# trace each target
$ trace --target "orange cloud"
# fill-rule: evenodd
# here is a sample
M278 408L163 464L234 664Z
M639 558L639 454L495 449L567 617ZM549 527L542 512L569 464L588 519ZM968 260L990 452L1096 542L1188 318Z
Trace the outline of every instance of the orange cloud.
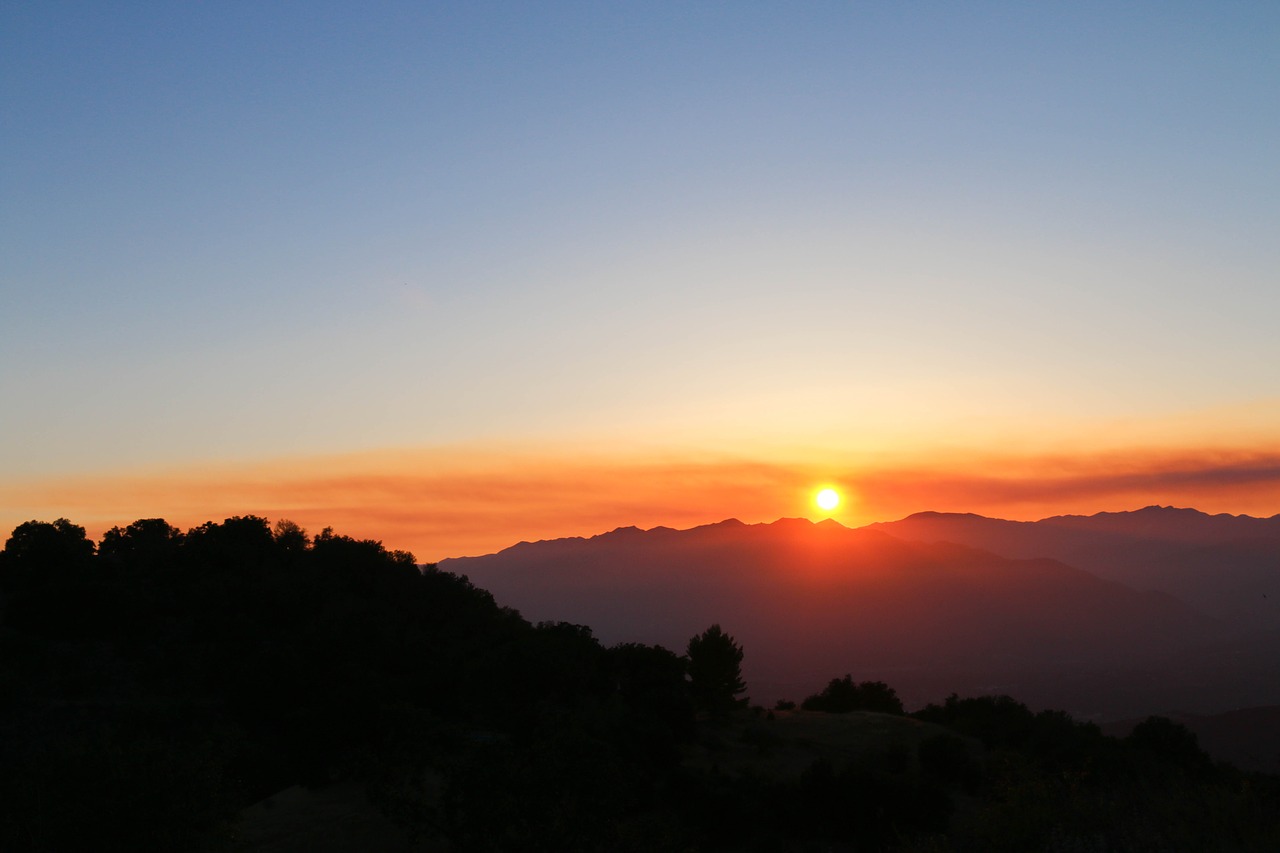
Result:
M1064 513L1086 514L1136 508L1153 503L1192 506L1204 511L1269 516L1280 510L1280 452L1201 450L1113 453L1086 456L978 457L961 464L889 468L864 472L861 483L882 514L893 515L921 506L939 511L972 512L1028 520Z
M566 450L518 451L478 448L385 452L160 472L42 480L0 487L0 523L6 531L26 519L65 516L87 527L95 538L112 525L157 515L183 527L245 513L291 519L315 532L326 525L353 536L376 538L428 560L495 551L521 540L595 534L621 525L685 527L735 517L751 522L817 514L810 500L818 484L837 484L847 498L836 518L851 525L898 518L919 510L964 511L1017 519L1134 508L1153 503L1193 506L1206 511L1270 515L1280 509L1280 451L1230 451L1195 449L1065 456L1035 455L1007 456L956 452L894 462L770 461L721 455L575 453Z

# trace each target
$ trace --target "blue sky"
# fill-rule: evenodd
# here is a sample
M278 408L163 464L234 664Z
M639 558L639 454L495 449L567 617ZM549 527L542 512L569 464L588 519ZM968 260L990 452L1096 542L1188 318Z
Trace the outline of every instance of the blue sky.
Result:
M1275 427L1280 318L1279 7L1268 3L354 4L325 3L111 4L5 3L0 32L0 474L19 478L466 442L593 441L622 447L833 446L853 452L962 440L977 445L1068 436L1086 444L1115 423L1198 424L1184 441Z

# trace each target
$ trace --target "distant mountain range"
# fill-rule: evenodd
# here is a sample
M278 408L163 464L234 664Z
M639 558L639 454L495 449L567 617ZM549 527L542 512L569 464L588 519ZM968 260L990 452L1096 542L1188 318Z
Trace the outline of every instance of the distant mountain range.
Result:
M756 701L803 697L841 674L888 681L910 704L942 699L947 693L1007 692L1028 703L1109 719L1167 710L1206 713L1280 702L1280 628L1273 599L1280 600L1280 520L1210 515L1153 506L1144 510L1020 523L969 515L927 513L858 529L797 519L750 525L733 520L686 530L621 528L598 536L519 544L494 555L442 561L441 569L464 574L530 619L588 624L604 642L642 641L682 651L688 637L718 622L746 647L745 674Z
M1269 518L1206 514L1193 509L1151 506L1134 512L1102 513L1091 516L1058 516L1035 522L1014 522L969 514L919 513L899 521L868 526L902 539L963 544L1015 558L1050 557L1136 589L1164 591L1207 613L1249 627L1280 629L1280 515Z

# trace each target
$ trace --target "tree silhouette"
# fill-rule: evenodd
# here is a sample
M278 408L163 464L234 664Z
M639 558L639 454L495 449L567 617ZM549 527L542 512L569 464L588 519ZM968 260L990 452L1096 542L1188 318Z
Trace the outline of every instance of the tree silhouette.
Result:
M603 660L604 674L611 692L629 712L627 740L655 758L669 753L677 742L688 739L694 731L694 710L686 685L686 660L663 647L629 643L615 646L606 650Z
M8 625L51 637L81 634L102 618L100 611L101 579L94 570L95 546L86 536L85 529L63 518L53 522L29 521L16 527L0 553L0 589L8 599L0 614Z
M301 553L306 551L311 544L311 538L306 531L293 521L285 519L279 519L271 530L278 546L288 553Z
M97 551L105 562L113 567L129 570L153 571L172 566L179 548L184 538L183 533L160 518L139 519L124 528L114 527L106 532Z
M843 678L831 680L821 693L809 696L802 703L802 709L835 713L844 713L861 710L900 715L904 714L903 706L894 689L883 682L875 681L853 682L851 675L846 674Z
M275 560L279 552L269 524L265 518L249 515L228 518L220 524L210 521L187 532L184 545L187 560L197 567L244 576L255 576Z
M1204 775L1212 771L1212 760L1199 746L1197 736L1184 725L1163 716L1150 716L1137 725L1125 739L1125 743L1141 752L1180 767L1192 775Z
M690 691L696 708L714 718L723 718L735 707L746 703L746 698L738 699L738 695L746 691L746 685L741 676L741 664L744 654L742 647L717 624L713 624L708 630L690 639L687 650Z
M0 584L9 589L46 585L51 582L64 580L88 568L95 552L94 543L86 537L85 528L74 524L64 517L53 522L29 521L18 525L6 542L0 557Z

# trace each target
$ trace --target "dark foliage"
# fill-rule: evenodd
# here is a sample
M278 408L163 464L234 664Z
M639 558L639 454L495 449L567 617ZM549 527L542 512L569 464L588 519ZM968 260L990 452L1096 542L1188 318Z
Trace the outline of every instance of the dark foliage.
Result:
M973 746L962 738L949 734L937 734L921 742L918 749L918 757L921 769L926 775L937 780L945 786L955 787L968 793L975 793L980 786L983 776L983 769Z
M295 525L245 515L180 531L158 518L110 529L97 546L71 521L29 522L15 529L0 557L0 850L24 851L234 849L235 816L248 804L289 785L356 779L385 813L420 840L461 850L650 851L825 850L1227 849L1270 850L1280 847L1276 781L1213 766L1184 727L1153 717L1120 742L1059 712L1034 713L1008 697L946 700L915 715L947 729L910 747L896 741L856 754L839 747L791 773L767 769L785 746L774 715L744 710L741 645L715 625L690 640L687 656L636 643L603 648L586 626L555 622L532 625L460 576L415 565L412 555L324 530L313 538ZM803 703L810 710L903 712L891 687L843 677ZM757 756L760 765L722 771L719 756Z
M1189 731L1165 718L1149 718L1122 742L1103 736L1095 725L1077 722L1061 711L1034 712L1007 696L963 698L952 695L941 705L930 705L913 716L947 727L985 746L985 760L977 761L973 749L948 736L922 742L919 753L922 770L959 789L981 795L981 807L948 833L956 848L1001 851L1046 849L1267 851L1280 844L1280 820L1268 813L1280 805L1280 780L1256 774L1246 775L1226 767L1214 768Z
M17 526L5 543L4 551L0 553L0 586L6 589L25 588L40 588L50 583L73 581L82 573L90 569L95 550L93 542L87 539L85 529L63 517L53 522L28 521Z
M904 714L903 706L894 689L883 682L866 681L856 684L847 673L843 678L831 680L821 693L809 696L800 704L803 710L821 711L829 713L845 713L855 711L869 711L900 715Z
M1152 716L1137 725L1125 740L1126 744L1157 761L1175 765L1192 776L1202 778L1209 776L1213 771L1213 765L1208 755L1199 747L1197 736L1183 725L1162 716Z
M586 732L594 746L583 755L623 754L643 763L674 756L676 741L690 736L694 722L681 659L665 650L639 646L603 650L585 627L562 624L532 626L461 577L416 566L412 555L326 531L312 539L295 525L245 515L181 532L157 518L109 530L98 549L69 521L26 523L14 531L0 557L4 615L0 628L0 850L189 849L213 840L244 805L292 783L316 785L356 771L380 782L416 774L429 764L457 767L454 790L466 791L471 752L485 753L475 732L501 732L520 761L552 731ZM491 816L458 811L451 827L465 835Z
M704 632L690 639L687 650L689 683L696 709L715 719L724 719L736 707L746 706L747 700L738 698L747 688L741 677L741 664L744 654L743 648L716 623Z

